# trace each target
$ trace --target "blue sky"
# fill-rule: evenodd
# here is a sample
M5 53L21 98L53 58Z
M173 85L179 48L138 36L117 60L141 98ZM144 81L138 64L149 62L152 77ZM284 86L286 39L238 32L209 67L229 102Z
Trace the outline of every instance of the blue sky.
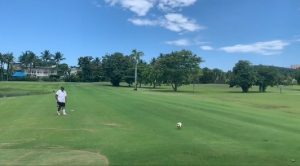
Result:
M63 62L73 65L77 65L77 59L81 56L87 56L100 57L108 53L121 52L129 55L132 49L137 49L144 52L144 60L149 61L152 57L156 57L161 53L167 53L187 48L204 59L200 67L219 68L226 71L231 69L238 60L248 60L255 64L273 65L287 67L293 64L300 64L300 0L295 0L0 0L1 21L0 32L0 52L13 52L16 58L24 51L30 50L39 55L45 48L52 52L61 51L67 59Z

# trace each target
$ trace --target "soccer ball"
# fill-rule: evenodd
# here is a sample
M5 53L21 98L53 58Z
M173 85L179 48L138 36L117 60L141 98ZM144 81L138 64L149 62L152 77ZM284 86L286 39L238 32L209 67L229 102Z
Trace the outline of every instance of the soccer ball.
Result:
M178 122L176 125L177 129L181 129L182 127L182 122Z

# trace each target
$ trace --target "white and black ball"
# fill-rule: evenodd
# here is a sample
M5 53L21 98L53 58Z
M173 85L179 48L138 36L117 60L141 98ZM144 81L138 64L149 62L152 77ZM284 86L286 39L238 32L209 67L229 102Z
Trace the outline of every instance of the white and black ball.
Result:
M178 122L176 125L177 129L181 129L183 125L182 126L182 122Z

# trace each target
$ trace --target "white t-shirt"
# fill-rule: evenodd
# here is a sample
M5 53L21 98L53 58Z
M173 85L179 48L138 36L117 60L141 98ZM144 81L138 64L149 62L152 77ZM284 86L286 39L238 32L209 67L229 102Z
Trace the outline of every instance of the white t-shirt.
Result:
M60 90L59 89L56 93L58 101L58 102L65 103L65 99L67 95L66 91L64 90L65 91Z

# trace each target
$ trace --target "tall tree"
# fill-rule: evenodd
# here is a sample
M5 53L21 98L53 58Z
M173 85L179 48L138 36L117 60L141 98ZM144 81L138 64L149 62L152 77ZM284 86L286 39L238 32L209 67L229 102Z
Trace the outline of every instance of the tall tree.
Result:
M155 87L163 82L163 65L155 58L153 58L150 63L150 67L147 69L149 69L148 73L149 73L148 77L149 83L154 87L152 88L157 88ZM161 54L160 58L162 56Z
M69 64L64 63L63 64L59 64L58 66L57 73L58 76L65 76L63 77L69 76L69 73L68 73L70 69L68 65Z
M139 51L138 51L136 49L132 50L132 52L131 57L132 55L135 61L135 85L134 90L137 90L137 78L138 80L137 76L138 78L137 72L138 64L140 60L141 56L145 55L144 54L143 52Z
M300 84L300 70L299 67L296 71L295 78L296 79L298 84Z
M31 76L31 72L33 67L35 63L38 58L32 51L27 51L23 52L21 56L19 58L19 62L21 62L24 66L28 68L29 66L29 73Z
M233 86L241 87L243 92L247 93L250 87L255 84L256 80L255 72L253 67L249 61L240 60L235 66L233 69L231 78L229 82L230 87L235 87Z
M51 61L53 56L50 52L49 50L43 50L45 51L41 52L41 58L45 65L45 66L49 66L50 65L50 61Z
M22 66L27 68L29 65L27 58L28 60L28 52L30 51L24 51L26 52L22 52L22 53L19 57L19 62L20 62Z
M211 70L212 69L210 69L206 67L202 69L202 74L199 79L201 83L206 83L204 84L210 83L214 83L218 84L219 83L224 84L226 81L226 73L221 70L216 68Z
M4 78L4 67L5 59L3 54L1 52L0 54L0 80L2 81Z
M102 60L103 70L106 77L109 78L109 79L113 86L119 86L122 79L124 79L125 74L126 76L126 71L127 71L130 65L129 63L128 65L128 57L125 57L122 53L116 52L116 53L109 55L104 56Z
M93 81L97 82L103 80L104 76L103 77L102 63L100 58L96 57L92 62L92 69Z
M147 82L147 74L146 76L147 72L147 69L149 66L147 63L142 60L140 60L140 62L138 64L138 69L139 69L137 73L139 79L137 81L139 85L140 89L142 85L142 84L146 84Z
M260 86L259 87L259 91L261 92L265 92L268 86L274 86L276 84L277 76L278 75L276 70L272 69L272 68L267 66L259 65L260 66L255 66L255 70L257 74L257 78L256 85Z
M213 71L210 69L206 67L202 69L202 73L204 73L200 76L199 80L200 82L206 84L210 83L214 83L215 78L214 77Z
M58 72L58 67L61 61L65 59L63 56L64 55L60 52L56 52L54 55L54 60L56 64L56 68Z
M124 75L123 78L126 83L130 86L133 84L134 84L135 79L134 72L135 74L135 69L136 61L132 55L128 56L124 56L124 60L123 64L124 68L122 68L126 71L124 71Z
M189 78L194 74L196 70L199 70L199 66L202 61L202 59L190 51L186 50L183 50L179 51L173 52L169 54L162 54L158 59L156 63L160 63L163 73L164 81L171 84L174 91L177 91L178 87L185 83L189 83Z
M14 58L13 53L7 53L2 56L4 56L4 60L7 66L6 73L6 75L7 79L6 77L7 81L8 81L11 75L12 71L11 67L12 69L12 64L14 60Z
M92 68L92 63L93 57L89 56L84 56L86 57L80 57L78 60L78 64L82 71L82 74L80 76L82 81L92 81L92 75L93 77Z

